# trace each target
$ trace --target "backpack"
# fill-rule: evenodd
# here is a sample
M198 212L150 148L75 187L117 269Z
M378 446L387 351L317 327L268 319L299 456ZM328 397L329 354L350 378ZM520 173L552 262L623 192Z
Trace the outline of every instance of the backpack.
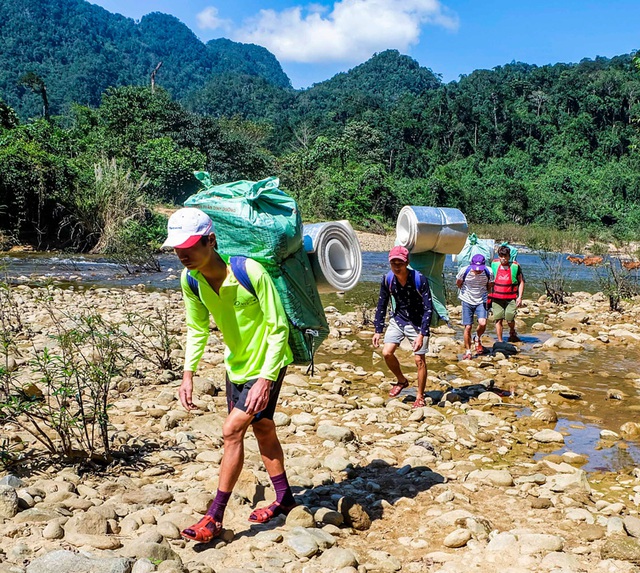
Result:
M286 313L290 325L289 344L293 354L293 364L309 364L309 368L308 373L314 374L314 355L317 348L326 336L321 327L318 329L304 328L297 325L293 322L290 314ZM246 269L247 257L241 256L234 256L229 259L230 267L238 283L252 295L257 298L257 294ZM196 279L192 276L189 270L186 276L188 285L193 293L200 299L199 289L199 285ZM276 282L276 289L280 295L280 292ZM288 310L285 305L285 312Z
M519 265L516 261L510 261L510 267L511 273L512 285L518 284L517 277ZM493 260L491 264L492 272L493 270L494 277L497 277L498 270L500 266L500 262L498 258L498 260Z
M466 279L467 276L471 270L471 266L469 264L463 274L462 280L463 284ZM491 276L491 275L489 271L485 265L484 273L485 273L487 277L487 281L490 282Z
M231 269L238 283L242 286L255 297L257 298L257 295L246 270L246 257L238 256L230 258L230 263ZM199 290L199 285L196 279L192 276L190 271L187 271L187 283L193 293L200 299Z
M414 282L416 288L419 292L422 282L421 278L422 274L414 269L411 269L414 275ZM386 276L386 281L387 287L391 292L391 286L394 275L393 271L389 271Z

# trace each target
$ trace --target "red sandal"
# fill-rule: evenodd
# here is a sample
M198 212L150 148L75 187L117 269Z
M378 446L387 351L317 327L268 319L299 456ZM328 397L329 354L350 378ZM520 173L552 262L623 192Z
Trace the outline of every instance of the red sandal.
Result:
M210 515L205 515L197 524L185 529L181 533L182 537L191 540L202 543L208 543L222 532L222 523L217 521Z
M391 397L395 397L399 395L402 391L403 390L409 386L409 382L410 381L406 380L403 382L398 382L392 386L392 387L389 392L389 396Z
M283 506L277 501L266 507L256 509L249 515L248 521L254 523L265 523L269 521L273 518L279 515L288 515L291 510L296 506L295 502L292 506Z

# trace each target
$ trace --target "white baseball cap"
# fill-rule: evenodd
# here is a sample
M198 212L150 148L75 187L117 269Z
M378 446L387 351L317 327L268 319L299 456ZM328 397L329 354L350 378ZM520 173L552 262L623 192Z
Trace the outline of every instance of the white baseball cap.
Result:
M213 223L209 216L199 209L190 207L180 209L171 215L168 221L168 237L161 247L188 248L196 244L201 237L206 236L213 232Z

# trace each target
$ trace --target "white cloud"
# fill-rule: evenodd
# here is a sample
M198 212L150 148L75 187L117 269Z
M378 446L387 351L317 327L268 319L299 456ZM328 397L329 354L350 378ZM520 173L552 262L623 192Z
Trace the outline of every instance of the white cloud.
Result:
M422 25L428 24L438 25L454 31L458 26L457 16L451 13L437 0L342 0L335 3L331 10L318 4L290 8L279 12L269 9L262 10L232 35L234 40L262 45L271 51L281 61L308 63L345 62L357 62L370 57L373 53L392 48L404 51L419 42Z
M228 29L230 24L229 20L222 19L218 17L218 9L212 6L210 6L198 13L196 17L200 29L208 29L213 30L221 28L224 29Z

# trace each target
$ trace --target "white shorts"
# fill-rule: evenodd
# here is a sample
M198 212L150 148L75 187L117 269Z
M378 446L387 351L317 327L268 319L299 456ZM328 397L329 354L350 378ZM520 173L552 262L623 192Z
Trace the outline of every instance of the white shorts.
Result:
M392 318L391 318L384 337L384 343L400 344L404 338L407 338L412 345L419 333L415 329L410 323L402 329L396 321ZM422 347L413 353L417 355L423 355L427 353L429 337L424 335Z

